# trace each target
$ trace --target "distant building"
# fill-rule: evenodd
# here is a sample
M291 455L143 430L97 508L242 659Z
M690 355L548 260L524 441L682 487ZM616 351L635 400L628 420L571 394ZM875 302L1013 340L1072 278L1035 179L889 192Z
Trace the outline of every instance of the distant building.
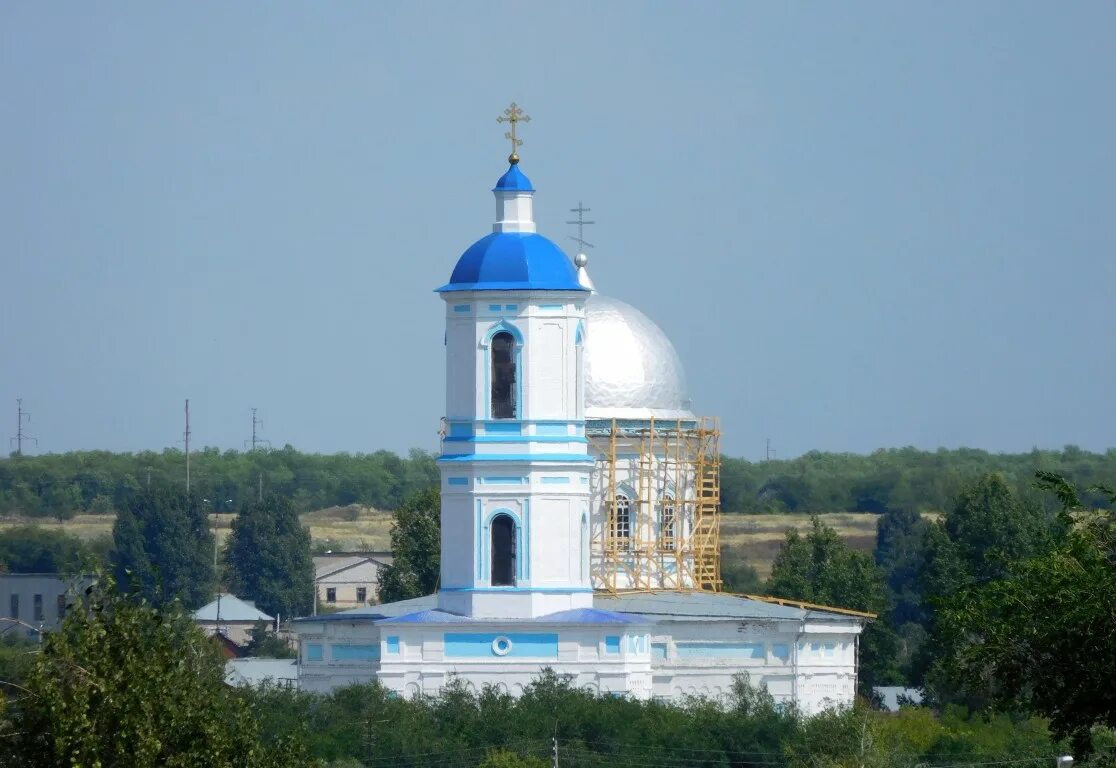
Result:
M227 661L225 669L225 684L236 687L256 687L267 684L287 688L298 688L298 670L297 661L293 659L239 658Z
M251 602L243 600L231 594L221 592L216 599L194 612L193 617L196 623L208 634L219 633L225 638L241 646L246 645L250 638L249 632L260 620L274 627L275 618L259 610Z
M0 573L0 631L7 631L11 622L5 619L14 619L41 630L48 631L57 629L61 624L67 609L79 591L79 587L89 582L89 577L66 578L59 575L46 573L32 574ZM35 631L21 626L24 632L34 635Z
M362 607L378 601L379 567L392 564L391 552L332 552L314 556L315 575L316 609L325 608L345 609Z

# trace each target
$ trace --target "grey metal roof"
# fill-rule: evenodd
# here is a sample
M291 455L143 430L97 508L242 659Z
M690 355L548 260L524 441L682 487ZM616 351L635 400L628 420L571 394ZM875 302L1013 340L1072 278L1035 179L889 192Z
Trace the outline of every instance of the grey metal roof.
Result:
M437 609L437 594L416 598L319 615L302 617L294 620L298 622L336 621L376 621L387 618L392 618L411 613Z
M803 608L758 600L727 593L662 591L664 592L635 592L614 594L598 593L594 594L594 609L614 614L642 616L655 622L672 621L776 620L800 620L804 619L848 621L859 617L838 612ZM437 609L437 594L424 597L297 619L301 622L318 621L376 621Z
M193 615L195 620L211 622L219 621L258 621L273 622L274 618L261 611L249 603L231 594L221 593L219 598L196 610Z
M847 620L853 617L840 613L778 604L731 594L699 591L685 592L636 592L612 594L597 593L594 598L595 607L610 611L648 616L660 621L711 621L731 619L742 620L747 619L768 620L836 619Z

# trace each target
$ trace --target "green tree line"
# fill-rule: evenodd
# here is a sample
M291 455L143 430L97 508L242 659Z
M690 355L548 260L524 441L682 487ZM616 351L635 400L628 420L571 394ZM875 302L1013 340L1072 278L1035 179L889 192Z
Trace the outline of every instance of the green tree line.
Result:
M234 511L259 495L259 490L289 498L298 511L357 504L392 510L414 492L437 486L438 474L433 455L415 449L405 458L386 450L368 454L310 454L289 447L264 451L223 451L211 448L191 453L191 489L220 511ZM185 453L170 449L160 452L120 453L89 451L33 456L14 456L0 462L0 515L49 516L67 518L79 512L106 513L127 508L131 500L143 491L166 487L182 487L185 482Z
M723 508L727 513L773 513L884 512L895 507L921 511L946 511L966 483L991 471L1001 474L1014 491L1031 496L1030 482L1036 470L1056 472L1084 488L1099 484L1116 486L1116 448L1102 454L1068 446L1060 451L1037 450L1020 454L996 454L974 449L922 451L911 448L880 450L869 455L811 452L795 459L755 462L724 456L721 475ZM406 458L385 450L367 454L310 454L287 446L276 451L225 451L209 448L191 454L192 489L222 511L233 511L262 490L289 498L299 512L354 503L393 510L414 493L437 486L438 475L434 456L414 449ZM162 452L118 453L95 451L13 457L0 461L0 515L69 517L79 512L104 513L122 509L138 491L166 485L181 486L185 479L185 456L182 451L169 449Z

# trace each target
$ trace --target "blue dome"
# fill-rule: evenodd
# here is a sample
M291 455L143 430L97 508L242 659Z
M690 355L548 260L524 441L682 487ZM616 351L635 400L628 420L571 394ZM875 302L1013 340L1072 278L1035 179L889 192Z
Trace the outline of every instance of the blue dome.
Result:
M493 190L494 192L503 191L510 191L533 192L535 191L528 177L519 170L518 165L513 164L505 174L501 176Z
M574 266L560 248L550 240L535 233L513 232L495 232L481 239L468 248L457 262L448 284L438 288L438 292L478 290L549 290L582 291L586 290L579 284Z

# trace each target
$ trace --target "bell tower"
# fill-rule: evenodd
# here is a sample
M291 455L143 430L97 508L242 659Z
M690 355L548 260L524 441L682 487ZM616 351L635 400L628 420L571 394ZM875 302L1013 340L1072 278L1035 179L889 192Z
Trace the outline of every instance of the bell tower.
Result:
M459 259L448 283L437 290L446 303L446 431L440 456L442 548L439 608L450 612L485 618L529 618L593 605L589 565L589 479L594 460L587 450L584 422L584 323L587 289L580 284L573 264L557 245L537 233L533 215L534 186L518 166L516 125L529 119L514 103L500 120L510 123L512 147L509 168L494 187L498 215L492 233L473 244Z

